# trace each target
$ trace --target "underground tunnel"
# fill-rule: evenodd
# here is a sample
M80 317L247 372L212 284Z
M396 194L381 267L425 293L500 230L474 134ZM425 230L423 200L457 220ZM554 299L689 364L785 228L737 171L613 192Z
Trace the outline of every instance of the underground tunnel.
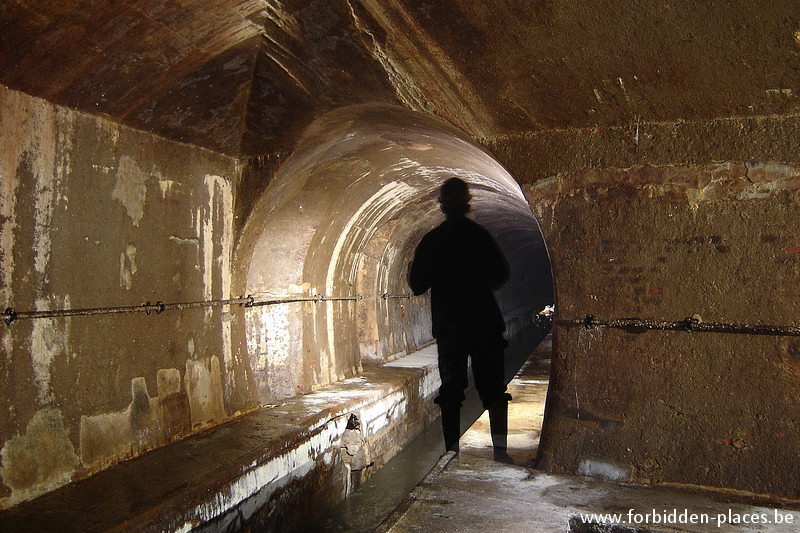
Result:
M537 308L555 302L549 387L536 464L525 469L520 491L535 500L534 486L550 475L603 480L616 486L707 491L726 503L738 498L799 506L800 304L800 231L800 5L794 0L709 2L619 0L599 8L587 0L547 0L486 3L457 0L214 0L107 2L20 0L0 3L0 308L5 309L0 337L0 527L23 520L33 530L75 522L75 530L231 530L259 507L276 525L298 525L324 502L340 498L402 448L437 416L429 401L438 379L425 296L409 298L404 272L417 240L440 219L435 190L442 177L456 174L474 185L474 218L491 229L512 264L513 281L498 295L521 359L535 341L525 330Z
M491 156L441 121L395 108L360 106L336 111L315 123L290 159L275 176L244 227L235 262L242 273L242 289L233 291L261 298L313 297L320 294L328 298L358 298L314 306L311 314L304 303L257 308L245 315L247 351L259 397L266 404L357 375L365 363L380 364L416 351L432 342L427 297L411 297L405 274L419 238L444 219L437 202L438 189L447 177L458 176L470 183L474 194L473 217L493 233L511 265L511 278L498 294L511 340L530 335L532 317L553 301L549 263L539 228L517 183ZM531 349L531 340L526 340L520 350Z
M302 523L353 490L435 420L438 410L431 403L438 386L428 296L412 296L407 283L408 264L422 235L444 220L437 198L442 182L457 175L469 183L473 197L471 215L495 237L510 266L510 280L496 293L507 326L506 375L509 380L546 333L533 318L554 299L549 260L540 229L518 184L491 155L446 121L395 106L357 105L331 112L312 123L292 154L269 181L234 242L231 196L222 179L203 175L198 194L211 200L211 208L164 228L172 250L194 249L206 271L195 274L203 281L199 301L187 300L178 286L170 301L159 286L142 287L150 299L144 306L115 309L97 303L88 308L78 296L38 314L16 309L7 321L6 338L23 332L32 323L34 339L40 322L61 351L72 337L100 352L110 339L86 334L99 324L114 333L146 327L153 336L162 326L173 339L185 330L185 316L193 316L207 333L188 333L185 341L169 341L170 353L183 343L190 355L184 375L176 368L159 368L154 388L148 375L132 377L127 402L110 413L80 417L78 447L68 442L69 408L44 410L35 416L42 418L4 446L4 477L11 488L10 524L27 499L45 494L30 506L58 498L63 480L41 470L31 476L33 458L23 451L52 439L76 458L58 467L95 483L115 474L114 464L192 442L188 434L226 422L221 431L239 435L231 442L206 444L214 454L222 447L244 448L240 433L249 428L272 444L248 450L255 478L228 473L208 475L174 462L167 471L178 479L202 477L199 487L229 495L204 504L200 493L190 497L207 527L269 523ZM125 208L147 230L147 202L128 181L138 181L143 162L124 157L111 193ZM122 289L135 289L137 273L145 269L146 244L139 239L120 255ZM163 518L173 528L192 523L192 509L183 504ZM142 185L169 201L180 187L157 179ZM352 427L357 427L356 452L341 443L354 436ZM462 426L468 427L480 411L465 415ZM197 230L198 239L187 238L181 227ZM58 388L61 378L52 373L48 386ZM237 470L244 459L238 457L225 467ZM297 501L316 502L317 510L297 505ZM149 496L138 496L139 505L146 507ZM209 346L217 336L218 352ZM177 272L172 279L192 274Z

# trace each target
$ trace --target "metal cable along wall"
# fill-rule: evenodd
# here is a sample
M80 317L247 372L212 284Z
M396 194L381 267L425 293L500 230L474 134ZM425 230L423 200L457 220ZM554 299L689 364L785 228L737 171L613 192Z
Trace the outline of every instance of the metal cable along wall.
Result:
M159 315L165 311L233 305L242 305L246 308L301 302L359 301L363 298L361 294L348 297L328 297L320 295L304 297L272 298L258 300L252 296L238 298L175 303L149 302L136 306L127 306L69 309L30 311L17 311L8 306L3 313L5 326L10 326L19 320L28 319L136 313L154 314ZM796 326L746 324L711 322L705 322L695 316L676 321L662 321L633 318L600 319L588 313L584 318L555 321L559 325L568 327L581 326L588 328L604 328L621 329L631 332L640 332L646 330L669 330L691 332L706 332L782 336L800 336L800 327ZM381 298L385 300L396 299L412 299L413 293L398 294L382 293Z
M224 306L229 305L242 305L246 308L300 302L360 301L363 296L359 294L351 297L328 297L321 295L302 297L274 298L258 300L252 296L240 298L175 303L149 302L136 306L125 306L73 309L46 310L36 311L17 311L10 307L6 308L3 315L6 326L12 326L17 320L30 319L117 314L138 313L154 314L159 315L165 311ZM385 299L396 297L385 294L381 297Z
M695 316L685 318L679 321L660 321L631 318L600 319L588 313L583 319L577 319L557 321L558 325L571 326L582 326L588 329L593 328L612 328L621 329L631 332L640 332L646 330L670 330L690 332L703 332L782 336L800 336L800 327L796 326L745 324L710 322L705 322Z

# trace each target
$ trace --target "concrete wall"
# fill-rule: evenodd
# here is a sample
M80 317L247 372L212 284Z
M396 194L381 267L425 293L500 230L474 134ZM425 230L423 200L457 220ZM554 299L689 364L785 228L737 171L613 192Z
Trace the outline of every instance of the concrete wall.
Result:
M0 288L3 306L19 311L89 308L229 298L233 200L239 169L234 160L63 108L0 86ZM2 327L2 357L0 361L0 478L0 507L28 498L189 433L219 423L251 405L246 365L231 356L230 323L242 320L240 309L216 307L195 310L24 320Z
M240 413L358 375L365 366L398 359L431 343L428 298L383 298L407 294L406 269L421 236L443 219L435 198L442 180L456 173L475 183L475 212L497 236L512 262L513 282L501 299L512 320L511 334L519 333L537 309L524 305L534 289L526 268L537 249L527 242L539 231L513 179L484 151L447 124L427 116L384 106L361 106L326 117L310 129L300 146L277 170L268 164L258 178L267 185L259 199L242 202L236 189L244 171L240 161L57 106L12 90L0 88L2 207L2 303L22 315L4 328L0 407L1 506L10 506L202 429L221 424ZM28 319L24 312L208 301L250 295L258 299L321 295L361 299L248 307L233 305L150 312Z
M800 361L795 338L713 333L587 329L569 323L590 313L600 318L638 317L655 320L678 320L697 314L706 322L797 325L800 308L798 296L799 255L800 173L792 144L797 138L796 120L765 117L760 119L645 125L640 129L559 132L544 140L531 138L526 151L540 150L526 173L559 171L523 186L540 222L552 259L557 302L553 372L539 465L550 470L581 473L646 483L671 483L719 487L792 498L799 497L797 413L800 406ZM497 145L509 157L520 149L516 142ZM545 147L557 136L563 142L559 153Z

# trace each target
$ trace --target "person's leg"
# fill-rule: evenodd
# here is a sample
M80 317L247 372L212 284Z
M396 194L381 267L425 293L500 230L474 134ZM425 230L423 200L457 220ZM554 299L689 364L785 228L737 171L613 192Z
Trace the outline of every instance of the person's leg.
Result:
M502 462L512 462L507 453L508 416L508 403L512 398L506 391L506 386L504 372L504 350L507 342L500 336L480 340L476 342L472 360L473 370L476 386L484 408L488 410L490 422L490 428L495 460Z
M461 342L444 339L437 340L439 355L438 359L441 384L438 397L434 401L440 406L444 439L446 450L458 451L458 443L460 436L460 408L465 397L464 392L468 385L467 370L467 353Z
M506 394L497 398L488 409L490 421L490 428L493 447L494 460L500 462L512 463L513 461L507 452L508 418L508 398L511 396Z
M460 409L453 406L441 406L441 415L443 434L446 451L459 451L460 427Z

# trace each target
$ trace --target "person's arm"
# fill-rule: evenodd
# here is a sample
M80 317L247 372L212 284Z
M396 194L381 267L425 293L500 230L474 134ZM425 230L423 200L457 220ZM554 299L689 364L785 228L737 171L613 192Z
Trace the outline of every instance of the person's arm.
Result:
M415 295L420 295L426 292L431 286L427 254L425 251L425 238L416 249L413 261L408 264L407 280L410 288Z

